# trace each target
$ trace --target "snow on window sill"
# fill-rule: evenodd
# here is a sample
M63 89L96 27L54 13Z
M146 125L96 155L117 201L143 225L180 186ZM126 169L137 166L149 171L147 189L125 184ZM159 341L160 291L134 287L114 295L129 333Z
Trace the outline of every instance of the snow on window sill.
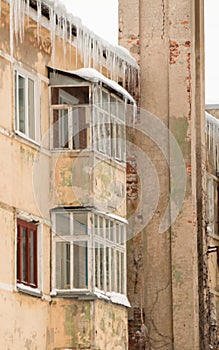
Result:
M126 307L130 307L131 306L129 302L127 297L123 294L118 293L114 292L109 292L105 293L99 289L95 288L94 292L92 292L88 290L58 290L54 289L50 294L51 297L75 298L79 300L91 300L100 299L104 300L108 302L111 302L115 304L122 305Z
M33 288L29 286L24 285L24 284L19 283L18 282L17 287L18 292L22 292L22 293L37 297L41 297L42 295L42 291L37 288Z
M113 303L121 305L128 307L132 307L131 306L126 295L115 292L108 292L104 293L104 292L96 288L94 294L98 296L98 298L110 301Z

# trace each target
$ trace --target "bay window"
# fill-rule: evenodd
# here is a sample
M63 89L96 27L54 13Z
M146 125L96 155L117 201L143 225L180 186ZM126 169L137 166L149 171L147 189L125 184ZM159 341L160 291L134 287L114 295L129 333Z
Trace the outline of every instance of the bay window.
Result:
M53 246L53 289L60 291L98 291L104 293L117 292L115 293L126 294L126 236L125 223L109 216L92 211L77 209L72 210L66 209L57 209L52 212Z

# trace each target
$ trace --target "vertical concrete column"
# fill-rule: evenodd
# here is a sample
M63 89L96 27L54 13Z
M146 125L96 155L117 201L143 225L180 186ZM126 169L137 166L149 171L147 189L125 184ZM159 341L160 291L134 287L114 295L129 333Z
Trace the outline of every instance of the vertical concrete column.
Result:
M165 349L172 349L172 301L171 278L171 255L170 234L169 230L159 234L159 227L168 204L169 196L169 181L170 183L168 161L155 142L148 138L143 147L144 151L150 159L155 168L159 183L159 200L153 216L143 233L144 283L144 300L145 322L148 334L147 335L146 346L150 349L162 348ZM151 113L154 117L159 119L168 129L169 125L169 46L168 37L166 29L167 25L166 2L163 0L140 0L140 56L141 78L141 118L147 117L147 113ZM169 158L168 149L168 133L162 140L162 148L167 150L167 158ZM158 140L161 136L157 135Z
M204 215L205 163L204 69L203 24L203 0L184 0L180 1L172 0L120 0L120 22L122 17L123 28L130 28L132 24L132 14L139 14L139 30L141 81L141 109L140 118L145 118L148 112L159 118L172 133L180 147L184 158L184 163L180 166L174 160L174 147L168 138L163 140L163 147L170 150L167 160L155 143L148 139L142 143L139 137L138 141L141 147L152 161L158 176L160 188L159 201L153 217L142 234L142 239L135 244L140 247L143 253L143 268L139 270L143 280L142 286L144 290L143 306L144 316L141 320L145 325L143 342L146 349L154 349L158 348L179 350L200 349L205 349L207 345L205 338L206 330L204 296L204 280L203 271L206 265L202 255L205 248ZM170 208L169 214L170 222L173 218L175 209L177 205L177 192L180 188L173 188L171 176L171 168L181 173L185 170L186 178L186 186L185 197L177 218L166 232L159 234L159 226L170 198L170 192L175 193ZM132 46L128 39L128 29L120 33L120 42L128 48ZM129 258L130 270L135 262L131 253ZM140 290L135 291L140 294ZM133 344L131 349L135 349Z
M178 350L183 349L200 349L199 337L199 293L201 293L198 282L199 268L198 239L202 224L199 226L199 219L202 215L202 209L200 208L200 201L203 195L203 189L200 185L202 181L202 177L203 173L201 165L200 152L204 144L204 113L199 107L204 104L203 95L198 83L200 79L200 64L197 59L200 55L202 49L197 37L198 36L196 24L200 20L200 16L196 17L196 8L198 1L185 0L177 3L173 0L168 0L168 12L167 27L169 39L169 126L182 151L185 163L187 182L184 202L180 214L171 227L171 256L172 278L173 320L174 349ZM203 126L202 136L200 138L200 131ZM174 152L173 148L169 151ZM175 203L172 204L172 210Z

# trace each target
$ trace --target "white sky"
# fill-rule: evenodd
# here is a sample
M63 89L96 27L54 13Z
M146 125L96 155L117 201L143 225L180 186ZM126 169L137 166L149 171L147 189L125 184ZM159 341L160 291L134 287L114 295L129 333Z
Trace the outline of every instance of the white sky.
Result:
M118 44L118 0L62 0L62 3L64 3L67 10L71 12L74 15L80 17L84 25L85 25L106 40L114 44Z
M112 43L117 44L118 40L118 0L62 0L68 10L73 13L73 15L80 17L85 25L103 38ZM205 71L206 85L206 103L219 103L219 45L218 41L219 33L219 0L205 0L205 57L206 67Z
M205 71L206 85L206 103L219 103L219 46L218 42L219 32L219 0L205 0L205 59L206 67Z

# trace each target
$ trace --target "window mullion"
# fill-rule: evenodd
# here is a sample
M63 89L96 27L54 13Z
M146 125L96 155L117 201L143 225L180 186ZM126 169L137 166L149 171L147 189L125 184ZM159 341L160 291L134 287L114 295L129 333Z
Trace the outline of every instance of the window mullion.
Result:
M74 239L70 244L70 289L73 289L74 287ZM74 235L74 215L72 212L70 215L70 234L71 236Z
M68 146L68 148L72 150L73 148L73 131L74 133L73 126L73 120L74 114L73 116L74 110L73 112L73 107L69 108L68 109L68 141L67 139L68 143L69 148Z
M34 268L34 282L37 288L38 284L38 273L37 264L38 258L37 260L38 254L38 248L37 235L37 231L35 230L33 231L34 235L34 262L33 260Z
M124 294L126 294L127 290L126 292L127 286L127 281L126 264L126 258L127 260L126 253L126 228L124 224L123 229L123 233L124 247L125 251L121 254L123 254L123 260L122 275L123 291Z
M74 241L70 243L70 289L72 290L74 287Z
M111 293L112 289L112 267L111 269L112 265L112 247L109 247L109 265L108 269L109 267L109 273L108 271L109 277L109 290Z
M122 291L122 287L121 289L122 283L121 284L122 274L122 269L121 265L122 261L121 256L122 253L119 251L119 256L118 269L119 267L118 275L119 279L118 277L119 281L118 292L121 293Z
M103 288L105 292L107 289L107 283L106 279L107 275L106 264L107 266L106 261L106 221L104 217L103 220L103 249L102 247L103 251Z
M29 86L28 78L26 76L25 79L25 94L24 98L25 110L25 133L29 138L29 119L28 102Z
M95 274L91 272L96 270L93 267L93 263L94 259L93 254L94 249L93 248L93 238L92 219L92 214L88 212L87 219L88 234L87 249L88 258L87 265L87 272L88 276L87 277L88 283L88 287L89 291L91 289L93 290L94 285L95 287L95 281L94 283L95 278Z
M114 247L113 252L113 262L114 278L114 291L117 292L117 251ZM116 242L116 225L114 222L113 229L114 242Z
M19 97L18 81L18 72L16 71L15 70L16 74L16 83L15 81L16 87L16 93L15 100L16 106L15 111L16 115L15 113L15 120L16 118L15 123L16 129L19 130L19 100L18 95Z
M25 244L26 252L26 259L27 275L27 282L29 286L30 283L30 253L29 249L30 245L30 230L31 229L27 228L26 233L26 240Z
M20 283L22 279L22 251L21 246L22 248L21 241L21 227L22 226L18 225L17 236L17 243L18 241L17 248L18 263L17 267L18 271L17 272L17 278Z

